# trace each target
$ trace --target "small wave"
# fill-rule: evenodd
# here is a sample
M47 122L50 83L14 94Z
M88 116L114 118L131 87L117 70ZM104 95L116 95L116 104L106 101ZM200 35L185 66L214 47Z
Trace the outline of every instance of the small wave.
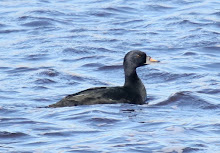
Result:
M220 11L217 11L219 12L212 13L212 15L220 16Z
M80 49L82 50L78 49L70 48L65 48L63 51L63 53L68 54L78 54L76 55L81 54L88 54L89 52L90 51L84 50Z
M205 89L203 90L197 92L199 93L212 94L220 94L220 89Z
M0 70L6 70L11 68L9 67L0 66Z
M27 136L27 134L20 132L14 132L0 131L0 139L11 138L18 138L22 137Z
M208 47L207 47L202 48L206 51L210 52L214 52L219 53L220 47L220 46L210 46Z
M41 75L47 76L50 77L54 77L59 75L59 72L53 69L49 69L47 70L46 70L42 72L38 73Z
M18 94L20 92L12 90L11 91L9 90L1 90L0 88L0 93L9 94Z
M139 21L141 23L145 20L141 20L133 19L134 20L124 21L123 21L115 23L115 25L129 25L130 24L131 25L135 23L136 25Z
M213 70L217 72L219 71L220 67L220 63L216 62L218 63L214 63L202 65L204 67L208 68L209 70Z
M44 14L52 16L61 16L65 15L65 13L55 10L35 10L28 13L31 14L38 14L43 15Z
M163 152L169 153L167 152L172 153L170 152L175 153L173 152L181 153L196 152L200 151L204 151L205 150L194 147L186 147L178 146L175 146L171 147L166 147L162 149L162 153Z
M12 29L10 30L0 30L0 34L5 34L14 33L21 32L25 32L27 30L22 30Z
M97 48L94 49L103 53L108 52L106 53L111 53L115 51L111 50L101 47Z
M92 11L92 12L87 13L90 15L92 15L98 17L110 17L114 15L115 14L103 11L95 11L97 12Z
M86 120L85 121L85 122L90 124L92 126L97 127L99 128L108 126L112 126L116 124L121 120L112 118L101 117L94 117L90 118Z
M60 137L66 136L70 136L71 132L67 131L63 131L65 132L50 132L44 133L41 135L48 136L54 136L52 137L57 136L62 136Z
M110 66L103 66L99 68L98 69L98 70L103 71L115 70L120 69L120 70L123 69L123 65L112 65Z
M47 98L34 98L31 100L39 102L48 102L46 101L50 102L51 100Z
M67 48L63 50L64 55L65 54L67 54L78 55L76 56L81 55L85 55L93 53L96 51L96 52L98 51L102 53L108 52L106 53L112 53L113 51L114 50L110 50L102 47L98 47L98 48L93 47L89 48L91 47L85 48L86 47L80 48L82 47L78 47L74 48Z
M94 78L88 77L90 78L86 78L89 82L90 83L94 85L103 86L109 86L109 83L98 80Z
M35 17L28 15L30 16L23 16L19 17L19 20L23 22L26 21L26 23L20 25L23 25L21 26L36 27L40 27L45 26L43 27L49 26L53 26L53 23L58 23L67 25L71 23L69 23L61 20L57 20L53 18L49 17Z
M120 28L112 28L108 30L110 31L108 32L112 32L113 33L114 32L116 34L122 34L126 32L126 29Z
M14 98L7 96L0 96L0 99L5 100L13 100Z
M7 117L8 118L2 118L0 119L1 121L1 125L2 125L6 124L4 125L12 124L10 125L23 124L32 124L41 123L39 122L33 121L26 118L18 117L11 118ZM16 107L19 107L17 104Z
M43 27L50 26L53 24L51 22L45 21L34 21L30 22L23 24L23 26L32 27Z
M103 64L99 63L90 63L82 65L82 67L100 67L105 66Z
M81 32L85 32L89 30L81 27L78 28L75 28L70 31L72 33Z
M32 54L34 55L29 55L23 59L28 60L34 60L32 61L39 60L43 60L47 59L48 54Z
M0 105L0 114L8 115L9 114L17 113L19 111L17 110L11 109L3 107ZM0 119L0 120L2 124L2 119L4 120L6 118L1 118Z
M95 56L88 56L80 57L74 60L78 60L76 61L81 60L89 60L87 59L92 60L94 59L95 60L103 58L105 58L105 56L99 56L93 55Z
M43 90L50 89L44 86L36 86L32 88L35 90Z
M192 27L190 26L200 26L205 25L203 23L199 23L188 20L181 20L183 21L173 22L169 24L172 25L177 25L188 26Z
M78 74L72 74L74 73L70 74L67 74L62 77L62 79L71 80L80 81L84 81L86 78L85 77Z
M0 29L2 27L6 27L6 25L5 24L1 24L0 22Z
M184 78L184 80L197 78L197 79L202 77L201 75L194 73L185 73L181 74L180 72L179 74L164 72L150 72L149 74L145 74L145 78L146 76L149 80L153 80L157 82L164 82L178 80Z
M6 72L11 73L17 73L26 72L35 71L39 69L37 68L23 67L20 67L16 68L12 69L14 70L9 70Z
M163 11L170 10L176 8L174 6L170 6L166 5L168 6L164 5L156 4L154 5L146 5L146 7L145 8L151 11Z
M86 134L84 135L92 133L101 132L97 130L75 130L73 131L63 131L55 132L57 131L53 132L47 132L42 134L42 135L50 137L63 137L68 136L68 137L72 135L81 134Z
M159 106L170 105L174 105L181 108L186 108L188 107L193 108L210 109L216 109L220 108L220 106L218 105L212 104L197 96L192 93L193 92L187 91L180 91L182 92L178 92L170 96L168 99L157 104L155 105Z
M194 152L203 151L201 152L205 151L205 149L201 149L201 146L197 147L199 148L193 147L187 147L183 149L183 152Z
M182 55L185 56L194 56L198 54L194 52L193 52L186 52Z
M137 10L131 7L107 7L103 9L106 10L115 14L118 13L116 14L121 13L128 13L128 14L132 13L136 11Z
M37 84L50 84L55 83L57 82L50 79L38 79L34 82Z

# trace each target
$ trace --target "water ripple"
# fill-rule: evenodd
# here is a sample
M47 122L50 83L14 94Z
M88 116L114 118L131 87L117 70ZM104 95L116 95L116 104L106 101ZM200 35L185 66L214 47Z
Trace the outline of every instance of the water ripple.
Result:
M220 107L219 103L218 105L212 104L203 99L199 98L199 97L192 94L192 92L186 91L181 91L183 92L179 92L175 93L168 98L168 99L157 104L156 104L157 106L170 105L174 104L175 106L183 108L185 107L185 108L189 107L190 108L194 108L211 109L219 109Z
M50 26L53 24L47 21L31 21L33 22L29 22L22 25L24 26L31 27L45 27Z
M219 69L220 65L219 22L220 12L219 8L220 4L218 0L174 0L166 1L162 0L134 1L86 0L82 1L76 0L67 1L59 0L50 1L46 0L29 1L25 0L16 1L0 0L0 7L0 90L0 152L120 152L219 152L220 148L219 135L220 123L219 119L220 111ZM115 104L82 106L52 109L44 107L60 100L67 95L89 88L99 86L109 86L122 85L124 81L123 66L123 56L130 50L142 50L152 57L162 62L150 65L136 69L149 94L145 105Z
M27 136L27 134L19 132L12 132L0 131L0 139L15 138L13 139L18 138L22 137Z

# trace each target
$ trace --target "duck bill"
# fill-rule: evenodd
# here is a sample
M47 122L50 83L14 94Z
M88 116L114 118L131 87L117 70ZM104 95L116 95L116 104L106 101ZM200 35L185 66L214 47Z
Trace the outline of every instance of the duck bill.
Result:
M145 65L151 64L152 63L159 62L159 61L154 59L149 56L146 57L146 61Z
M159 62L159 61L152 58L150 58L150 62Z

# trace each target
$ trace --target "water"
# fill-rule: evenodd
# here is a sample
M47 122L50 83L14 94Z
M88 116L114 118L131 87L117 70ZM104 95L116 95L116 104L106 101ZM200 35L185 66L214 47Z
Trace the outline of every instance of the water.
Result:
M142 1L132 0L115 0L111 1L97 0L72 1L54 0L0 0L0 7L0 133L0 152L75 152L79 153L100 152L143 152L147 153L174 152L182 153L195 152L219 152L220 148L220 60L220 2L216 0L153 0ZM141 50L161 62L144 67L138 68L138 73L147 88L149 105L136 105L122 104L82 106L62 108L40 108L56 102L65 96L91 87L123 85L124 79L122 65L124 55L129 51L137 49Z

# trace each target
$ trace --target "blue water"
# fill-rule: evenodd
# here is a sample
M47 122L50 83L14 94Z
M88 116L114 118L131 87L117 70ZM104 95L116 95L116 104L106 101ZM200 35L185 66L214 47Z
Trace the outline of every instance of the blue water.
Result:
M102 153L113 152L122 153L127 152L162 153L219 152L220 146L220 0L149 0L145 1L131 0L71 0L67 1L61 0L0 0L0 152L51 152ZM65 96L91 87L102 86L112 86L123 85L124 79L122 63L124 55L129 51L136 49L141 50L161 62L144 67L138 68L138 74L147 88L148 98L148 104L144 105L116 104L83 106L60 108L39 108L55 103Z

